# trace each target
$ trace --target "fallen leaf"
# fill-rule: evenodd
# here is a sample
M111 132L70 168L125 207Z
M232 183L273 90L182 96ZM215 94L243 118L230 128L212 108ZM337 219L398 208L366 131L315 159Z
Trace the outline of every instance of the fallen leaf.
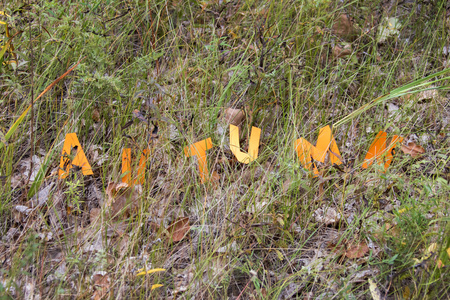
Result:
M348 258L352 259L364 257L364 256L369 250L369 248L367 244L363 241L355 245L355 244L350 246L345 252L345 256Z
M140 276L154 273L158 272L162 272L166 271L166 269L160 268L153 269L145 271L145 269L143 268L138 270L136 276Z
M225 253L230 252L228 253L236 252L238 249L236 241L234 241L230 244L226 245L222 247L220 247L215 251L218 253Z
M36 195L35 194L31 200L31 203L32 201L34 207L37 206L41 206L45 204L49 198L51 192L54 185L54 182L52 182L44 188L39 191Z
M179 218L168 227L167 230L168 231L173 242L177 242L182 240L190 230L189 220L188 216L183 218Z
M352 23L347 15L343 14L341 14L332 27L332 32L339 37L344 39L350 41L354 40L356 37L356 31Z
M436 243L432 243L424 252L421 258L420 259L414 258L413 259L416 265L422 264L424 262L428 260L435 254L437 249L437 245Z
M14 207L13 214L14 218L17 223L26 223L27 219L31 214L33 211L33 209L23 205L17 205L15 206Z
M403 294L402 292L403 298L404 299L410 299L410 290L408 286L405 286L403 289Z
M34 155L30 158L29 158L22 160L19 164L22 175L22 176L26 181L29 177L29 182L34 182L43 162L44 162L44 158L36 155Z
M129 216L139 208L139 198L141 190L142 190L140 185L134 185L133 187L129 187L127 183L120 182L122 183L109 183L106 189L107 199L105 203L105 208L111 208L111 216L117 219L120 213L125 218Z
M229 124L233 125L238 126L241 124L245 117L245 113L241 109L227 108L224 112L224 113L223 117L227 124L229 125Z
M153 286L152 284L151 290L155 290L154 289L164 286L161 284L154 284Z
M107 187L105 191L108 198L105 204L107 206L105 207L110 207L114 201L114 197L115 198L117 194L121 189L128 188L128 184L126 183L121 182L119 183L110 182Z
M109 276L106 272L102 271L100 271L95 273L92 277L92 279L94 287L94 292L92 298L92 299L96 300L103 299L107 299L108 297L108 291L110 287L110 280Z
M101 209L99 208L92 208L90 211L90 223L93 224L96 222L100 215L101 211Z
M332 53L335 58L340 58L351 55L353 51L350 44L349 44L342 47L338 46L340 45L335 45L332 50Z
M98 123L100 120L100 114L98 110L98 109L95 108L92 112L92 118L95 123Z
M147 120L141 112L137 109L136 108L133 112L133 116L141 121L145 123L147 123Z
M317 223L322 223L327 226L336 224L341 218L341 214L337 212L335 208L329 207L325 207L321 208L318 208L313 214Z
M376 284L372 279L368 279L369 287L369 289L371 293L373 299L376 300L381 300L382 298L382 297L381 293Z
M418 145L413 142L409 142L405 145L406 144L402 144L401 150L406 154L409 154L414 158L420 155L421 154L425 153L425 149L419 145Z

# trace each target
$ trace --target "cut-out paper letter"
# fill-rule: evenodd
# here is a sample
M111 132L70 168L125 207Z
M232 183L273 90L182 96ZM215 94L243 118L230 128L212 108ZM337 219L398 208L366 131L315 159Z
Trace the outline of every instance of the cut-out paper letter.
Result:
M58 173L60 179L66 178L69 174L69 170L74 167L81 168L83 175L93 175L93 172L79 141L77 137L76 133L68 133L65 138Z
M386 143L387 133L383 131L380 131L375 138L368 151L366 155L363 163L362 168L366 169L376 161L380 165L384 164L384 171L386 171L391 163L393 159L393 151L397 144L402 142L404 138L394 135L388 148L387 149ZM384 156L384 160L382 159Z
M191 145L184 148L185 154L187 157L192 156L196 156L198 160L199 170L200 176L202 180L202 182L206 182L209 178L209 174L207 166L206 155L206 150L213 148L211 138L207 138L207 139L197 142ZM213 178L217 178L218 174L216 172L214 175L213 173Z
M311 157L315 160L324 163L328 152L331 164L342 164L340 152L337 145L332 133L330 126L325 127L321 128L319 134L316 147L314 146L305 139L301 138L295 141L295 149L301 163L305 168L310 169L313 164L311 161ZM314 168L314 172L316 175L319 173L315 165Z
M253 161L257 159L258 155L259 144L261 132L261 129L256 127L252 127L249 143L248 154L243 152L240 150L239 135L239 128L236 126L230 124L230 148L232 152L240 163L248 164Z
M150 149L144 149L141 155L139 162L137 177L134 181L131 180L132 176L131 160L131 148L124 148L122 154L122 182L126 183L131 186L138 184L144 184L145 178L146 164L150 153Z

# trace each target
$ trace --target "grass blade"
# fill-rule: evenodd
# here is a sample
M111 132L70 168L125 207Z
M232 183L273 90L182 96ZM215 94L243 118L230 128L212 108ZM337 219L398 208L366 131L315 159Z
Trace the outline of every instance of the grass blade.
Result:
M54 81L41 92L33 102L34 103L39 99L52 88L61 80L65 77L73 70L79 65L84 58L83 58L79 61L72 67ZM17 129L22 122L28 112L31 108L31 103L28 107L19 117L14 123L8 131L5 136L6 143L8 141L10 137L14 134ZM2 149L4 145L4 143L0 143L0 149Z
M396 98L404 95L417 93L422 91L436 89L443 89L447 87L447 86L422 89L415 90L413 89L426 86L445 80L449 80L450 77L447 77L428 82L428 80L437 76L450 72L450 69L446 69L435 73L434 73L424 78L417 80L393 90L389 93L379 97L362 106L356 110L352 112L340 120L333 124L334 128L344 124L352 120L361 114L373 107L390 99Z

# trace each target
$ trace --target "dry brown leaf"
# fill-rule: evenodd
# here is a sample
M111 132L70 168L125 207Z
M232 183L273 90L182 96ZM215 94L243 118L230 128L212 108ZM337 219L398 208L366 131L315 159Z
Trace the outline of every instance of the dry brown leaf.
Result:
M335 253L339 255L345 255L345 257L352 259L364 257L365 254L368 253L369 249L368 245L363 241L356 244L352 243L351 244L348 240L344 240L343 242L339 244L329 243L327 247L333 251Z
M340 45L335 45L332 50L332 53L335 58L340 58L351 55L352 54L352 50L351 45L346 45L343 47L338 46Z
M133 112L133 116L141 121L145 123L147 123L147 120L141 112L137 109L136 108Z
M402 144L401 150L406 154L409 154L414 158L420 155L421 154L425 153L425 149L419 145L418 145L413 142L409 142L405 145L406 144Z
M108 298L108 291L110 287L110 280L109 276L106 272L100 271L101 272L96 272L92 277L93 284L94 288L94 292L92 298L93 299L95 300L106 299Z
M324 206L323 208L319 208L314 211L313 215L316 221L316 222L325 224L327 226L336 224L341 218L341 214L337 212L337 210L336 209L332 207L328 207Z
M339 17L333 25L332 28L332 32L338 36L339 37L348 41L351 41L355 39L356 35L356 31L352 23L347 15L343 14L339 16Z
M96 222L100 215L101 211L101 209L99 208L92 208L90 211L90 223L93 224Z
M98 109L96 108L95 108L92 113L92 118L95 123L98 123L100 120L100 113Z
M364 257L365 255L369 250L369 248L367 244L363 241L357 244L353 244L348 247L345 252L345 256L348 258L352 259Z
M245 113L240 109L228 108L224 111L224 113L223 117L227 124L231 124L237 126L238 126L241 124L245 117Z
M178 242L182 240L187 234L190 230L189 219L188 217L182 217L184 218L179 218L168 227L167 230L173 242Z
M127 183L119 182L121 183L109 183L106 189L106 193L108 197L107 201L105 202L105 206L111 208L111 217L117 218L119 214L123 214L125 218L131 215L135 211L139 208L139 200L141 185L135 185L130 188Z
M17 223L21 223L25 224L29 216L31 216L33 209L23 205L16 205L15 207L14 205L14 210L12 211L14 218Z

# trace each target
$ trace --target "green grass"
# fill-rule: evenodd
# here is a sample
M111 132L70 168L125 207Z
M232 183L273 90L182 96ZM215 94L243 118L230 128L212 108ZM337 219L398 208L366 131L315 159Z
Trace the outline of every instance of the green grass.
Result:
M443 53L449 37L446 1L392 5L376 1L354 1L339 5L332 1L170 1L39 1L28 6L19 1L9 1L1 9L11 17L0 16L7 23L18 60L18 67L0 63L0 129L5 137L0 152L1 199L0 204L0 299L25 298L30 291L44 299L101 297L110 298L283 299L371 299L368 278L373 279L384 296L390 299L448 299L448 282L450 261L449 188L450 114L447 71L448 57ZM146 146L157 125L157 136L149 144L153 150L141 194L121 198L135 208L124 208L121 217L111 218L106 207L108 183L121 181L121 149L131 147L137 157ZM321 127L331 125L345 164L339 166L319 165L323 175L315 179L299 164L292 143L301 136L314 144ZM361 169L367 150L380 129L420 144L427 152L415 159L399 150L386 174L376 168ZM230 107L242 109L247 115L240 129L242 150L247 149L251 126L262 128L258 159L247 166L235 161L228 145L228 125L223 119L224 110ZM51 175L58 170L64 135L76 132L95 174L81 178L77 172L62 181ZM201 184L196 159L184 156L184 146L211 137L214 147L206 152L209 170L220 174L218 182ZM172 242L166 229L179 217L189 217L191 230L180 242ZM399 35L390 36L383 44L377 41L378 28L388 16L400 21ZM341 37L332 29L342 13L353 18L354 32L348 37ZM82 59L81 63L33 104L33 113L24 113L36 96ZM365 242L370 250L357 258L347 258L344 252ZM48 199L40 206L31 197L54 183ZM30 181L29 162L33 154L46 162L40 167L33 163L37 179ZM163 268L167 271L136 278L137 269ZM338 58L332 53L336 46L352 48L350 55ZM334 222L321 220L318 212L341 214ZM132 116L137 108L150 122L141 122ZM420 260L432 243L438 245L430 257ZM26 215L18 211L18 204L34 209ZM7 51L1 59L8 62L13 56ZM438 89L430 96L424 96L429 87ZM1 27L0 38L7 42ZM153 284L164 284L152 291ZM446 266L438 268L438 259Z

